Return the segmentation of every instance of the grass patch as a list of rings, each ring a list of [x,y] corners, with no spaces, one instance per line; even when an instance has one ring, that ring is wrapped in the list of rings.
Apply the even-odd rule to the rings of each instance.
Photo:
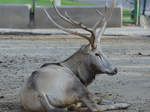
[[[126,26],[130,25],[135,23],[135,20],[133,19],[123,19],[123,25]]]
[[[132,10],[127,9],[123,9],[123,13],[125,14],[129,14],[132,13]]]
[[[62,0],[62,5],[90,5],[92,4],[78,2],[76,1],[66,0]]]
[[[124,9],[123,12],[123,17],[130,17],[132,14],[132,10]]]
[[[0,0],[0,4],[31,4],[32,6],[32,0]],[[68,0],[62,0],[62,5],[90,5],[92,4],[85,3],[81,3],[76,1]],[[50,5],[50,1],[48,0],[37,0],[37,5]]]
[[[123,25],[126,26],[130,25],[135,23],[135,21],[132,17],[132,13],[133,15],[132,10],[124,9],[123,9]]]

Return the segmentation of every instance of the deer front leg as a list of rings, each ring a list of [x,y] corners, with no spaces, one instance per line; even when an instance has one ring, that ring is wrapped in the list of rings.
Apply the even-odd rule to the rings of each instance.
[[[105,110],[103,106],[96,105],[98,104],[96,103],[94,97],[91,93],[87,92],[86,95],[85,95],[81,98],[81,102],[86,105],[88,109],[92,112],[101,112]]]
[[[73,83],[68,86],[67,93],[66,91],[67,96],[70,95],[74,95],[77,102],[81,102],[82,103],[87,107],[90,112],[96,112],[100,110],[100,109],[97,108],[97,105],[95,101],[92,96],[92,94],[90,94],[90,93],[86,87],[79,81],[80,80],[76,78],[78,77],[74,77],[74,79]]]
[[[130,105],[131,104],[123,103],[117,103],[111,104],[101,105],[97,105],[96,101],[95,103],[96,100],[95,100],[93,95],[88,92],[86,95],[81,98],[81,101],[87,106],[90,111],[95,112],[101,112],[111,110],[125,109],[129,107]]]
[[[129,108],[129,104],[123,103],[109,104],[110,105],[105,104],[107,105],[97,105],[95,98],[88,90],[79,80],[75,78],[73,84],[71,84],[69,85],[66,94],[67,92],[67,96],[68,94],[73,95],[71,94],[75,95],[76,101],[82,102],[88,109],[91,112],[100,112],[108,110],[123,109],[127,108],[128,106]]]

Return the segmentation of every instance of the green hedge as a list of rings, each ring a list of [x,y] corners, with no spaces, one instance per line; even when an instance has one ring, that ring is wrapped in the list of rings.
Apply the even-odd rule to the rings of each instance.
[[[0,4],[32,4],[33,0],[0,0]],[[70,0],[62,0],[62,5],[91,5],[87,3],[81,3],[76,1]],[[50,5],[50,0],[37,0],[37,5]]]

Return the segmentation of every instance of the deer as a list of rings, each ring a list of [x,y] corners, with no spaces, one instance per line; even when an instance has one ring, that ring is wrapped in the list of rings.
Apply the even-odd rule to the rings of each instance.
[[[87,89],[87,86],[92,83],[95,78],[97,74],[107,74],[111,76],[116,75],[118,71],[117,68],[112,66],[102,51],[100,47],[100,41],[103,35],[113,10],[116,0],[112,2],[111,8],[105,7],[105,12],[103,15],[98,9],[97,12],[102,17],[94,24],[93,28],[89,28],[82,23],[72,19],[66,11],[64,16],[62,15],[55,5],[54,1],[51,1],[56,12],[60,18],[74,26],[82,29],[89,32],[91,35],[86,35],[66,28],[56,23],[54,19],[49,15],[46,9],[43,9],[49,20],[53,22],[56,26],[62,30],[71,34],[79,36],[87,40],[88,42],[87,44],[83,45],[71,56],[65,60],[57,63],[46,63],[42,65],[39,69],[33,72],[24,85],[21,90],[20,95],[20,99],[21,103],[25,109],[29,112],[78,112],[78,110],[67,110],[66,107],[79,102],[87,107],[87,111],[92,112],[98,112],[115,109],[122,108],[127,108],[129,104],[125,104],[119,103],[121,104],[105,105],[98,105],[94,99],[94,95]],[[101,29],[98,29],[100,25]]]

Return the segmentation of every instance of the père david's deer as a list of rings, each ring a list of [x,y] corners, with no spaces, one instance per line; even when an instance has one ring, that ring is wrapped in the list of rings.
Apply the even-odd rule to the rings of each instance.
[[[58,27],[64,31],[68,32],[72,34],[77,35],[84,38],[90,43],[86,45],[84,45],[75,53],[70,57],[64,61],[57,63],[50,63],[44,64],[41,68],[36,71],[34,71],[28,79],[21,91],[20,96],[23,107],[29,112],[68,112],[68,110],[62,109],[60,109],[68,106],[72,104],[77,102],[81,102],[88,107],[88,110],[92,112],[102,111],[106,110],[113,109],[120,107],[120,105],[118,106],[119,105],[111,106],[113,105],[105,106],[97,106],[97,105],[93,99],[92,94],[88,91],[86,87],[95,79],[96,74],[101,74],[105,73],[109,75],[113,75],[117,74],[117,68],[111,66],[111,65],[105,56],[100,48],[99,44],[106,27],[107,23],[110,18],[111,14],[112,16],[112,11],[114,7],[115,1],[113,1],[111,8],[105,8],[105,12],[104,16],[100,11],[97,10],[98,14],[99,14],[103,17],[101,19],[97,21],[93,28],[89,28],[84,25],[81,23],[74,20],[69,16],[67,12],[66,11],[65,16],[62,15],[54,4],[53,0],[52,2],[53,6],[57,14],[64,20],[76,27],[81,28],[91,33],[88,37],[88,35],[81,34],[65,28],[56,23],[51,16],[47,13],[46,9],[44,9],[45,14],[48,16],[49,20],[50,20]],[[98,28],[101,23],[101,29],[96,29]],[[126,105],[121,105],[122,107],[126,107]]]

